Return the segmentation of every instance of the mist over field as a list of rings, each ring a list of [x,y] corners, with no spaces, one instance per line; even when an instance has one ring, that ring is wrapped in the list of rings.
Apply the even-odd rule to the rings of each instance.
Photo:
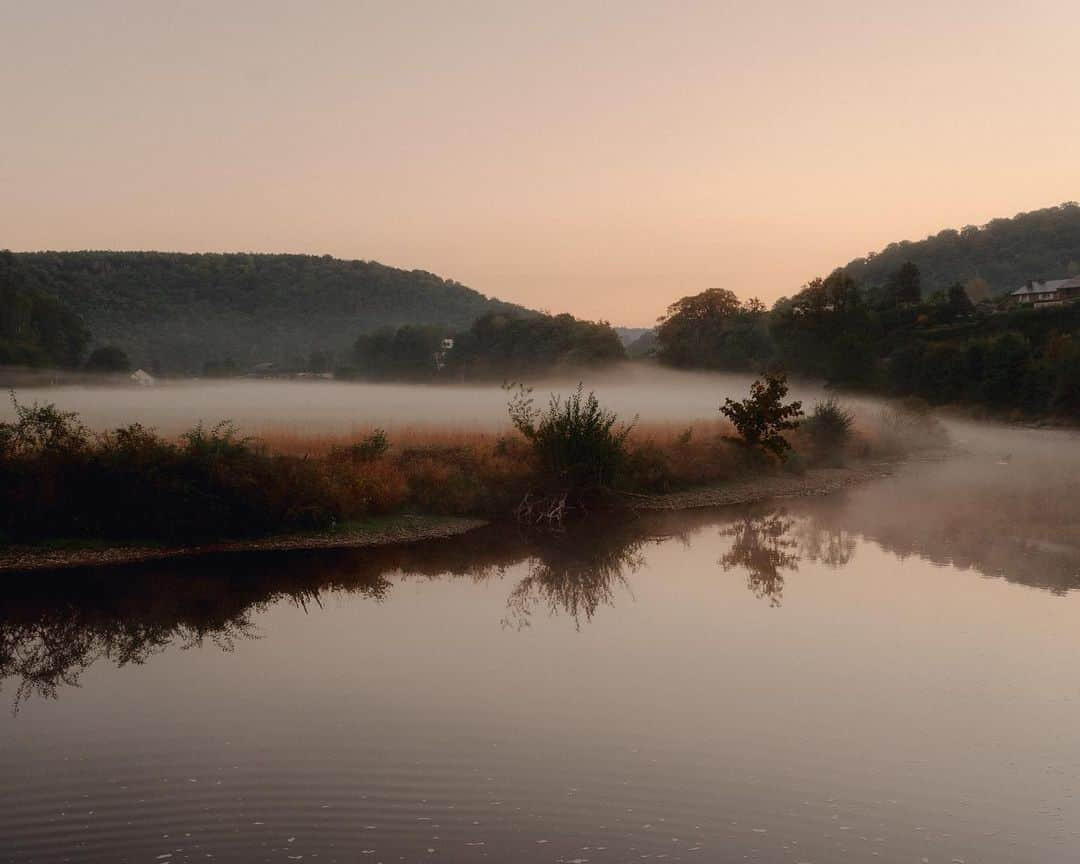
[[[456,430],[497,431],[507,428],[507,390],[495,383],[457,385],[268,379],[193,380],[161,381],[151,388],[112,384],[20,387],[13,391],[20,404],[52,403],[62,410],[77,412],[82,422],[96,432],[138,422],[167,435],[179,433],[200,422],[210,425],[229,420],[247,435],[283,430],[300,434],[342,433],[379,427],[391,432],[406,426]],[[583,371],[572,376],[524,381],[539,404],[552,395],[570,393],[580,382],[586,390],[595,390],[603,405],[628,422],[637,417],[642,425],[691,423],[719,418],[718,410],[725,398],[744,398],[754,377],[748,374],[675,370],[633,362],[601,370]],[[1080,458],[1080,434],[1069,429],[1039,429],[958,418],[941,414],[955,444],[964,449],[1043,462],[1059,460],[1072,465]],[[835,397],[863,423],[877,422],[889,399],[830,390],[818,382],[792,379],[790,397],[801,400],[808,413],[818,401]],[[0,421],[13,419],[14,409],[9,398],[0,402]]]
[[[100,431],[136,421],[172,435],[200,422],[211,424],[229,419],[248,435],[276,429],[303,433],[342,432],[379,426],[391,431],[402,426],[497,430],[507,427],[507,393],[499,384],[434,385],[358,382],[233,379],[222,380],[162,382],[153,387],[107,386],[26,387],[15,391],[20,403],[51,402],[66,411],[76,411],[90,428]],[[726,397],[741,398],[747,391],[753,376],[725,373],[676,371],[628,363],[612,369],[581,373],[578,377],[527,381],[537,402],[546,401],[551,393],[568,393],[580,383],[597,392],[603,404],[628,421],[637,415],[643,423],[678,423],[718,418],[718,407]],[[826,395],[823,387],[795,382],[792,395],[809,405]],[[9,400],[0,407],[0,419],[10,419],[14,412]]]

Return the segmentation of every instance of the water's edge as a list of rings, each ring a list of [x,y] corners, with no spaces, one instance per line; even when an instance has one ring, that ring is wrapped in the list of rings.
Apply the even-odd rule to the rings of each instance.
[[[368,547],[411,544],[459,536],[490,524],[489,520],[452,516],[402,515],[348,526],[331,533],[274,535],[267,537],[182,546],[120,545],[63,548],[32,546],[14,546],[0,551],[0,572],[9,573],[141,563],[158,560],[209,555],[293,550],[356,549]],[[632,496],[628,510],[664,510],[673,511],[760,503],[787,498],[828,495],[854,485],[891,475],[898,462],[867,462],[841,467],[809,469],[802,475],[776,475],[665,494]]]

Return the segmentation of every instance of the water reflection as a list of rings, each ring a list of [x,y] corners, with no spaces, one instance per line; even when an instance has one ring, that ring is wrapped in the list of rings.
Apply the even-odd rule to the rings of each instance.
[[[512,567],[521,566],[508,591],[504,624],[517,630],[528,626],[535,614],[568,615],[579,628],[605,607],[633,597],[629,577],[643,565],[648,545],[674,541],[689,543],[698,531],[717,531],[728,545],[718,561],[718,573],[742,575],[751,593],[775,607],[783,604],[785,583],[804,563],[840,568],[850,564],[860,538],[899,556],[917,555],[1058,593],[1080,586],[1080,544],[1077,496],[1048,499],[1011,488],[1007,496],[991,483],[962,488],[934,465],[830,498],[800,501],[784,506],[643,515],[639,518],[592,519],[563,533],[523,533],[500,525],[452,540],[403,547],[230,556],[9,578],[0,603],[0,686],[15,682],[14,706],[34,697],[56,697],[63,688],[78,685],[85,669],[102,660],[119,666],[144,663],[170,646],[184,650],[209,643],[229,652],[258,634],[253,624],[262,610],[284,601],[309,609],[330,593],[343,592],[379,601],[390,595],[396,578],[460,578],[479,581],[505,578]],[[936,494],[925,495],[927,481],[942,480]],[[974,508],[972,495],[983,495],[984,506]]]
[[[796,571],[798,566],[797,542],[792,535],[793,520],[782,514],[771,514],[763,516],[746,517],[721,530],[721,535],[732,538],[730,549],[720,559],[720,566],[726,571],[738,568],[746,571],[748,589],[759,599],[767,598],[772,606],[780,606],[784,584],[783,570]]]

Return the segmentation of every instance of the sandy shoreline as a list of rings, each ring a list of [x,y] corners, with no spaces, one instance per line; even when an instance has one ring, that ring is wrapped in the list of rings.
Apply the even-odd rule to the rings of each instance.
[[[299,534],[181,546],[152,546],[126,545],[83,548],[49,548],[25,546],[0,549],[0,572],[35,571],[76,567],[106,566],[211,554],[276,551],[359,548],[435,540],[458,536],[488,524],[486,520],[473,518],[425,516],[400,516],[364,524],[329,534]],[[802,475],[773,475],[660,495],[627,495],[632,510],[682,510],[756,503],[787,498],[826,495],[854,485],[892,475],[896,464],[881,462],[834,468],[811,469]]]

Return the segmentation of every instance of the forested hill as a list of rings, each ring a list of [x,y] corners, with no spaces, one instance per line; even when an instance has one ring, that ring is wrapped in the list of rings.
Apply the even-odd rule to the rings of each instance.
[[[893,243],[880,252],[851,262],[841,269],[866,288],[881,286],[909,260],[918,266],[924,295],[975,279],[983,279],[993,296],[1013,290],[1033,279],[1055,279],[1080,274],[1080,205],[1071,202],[1057,206],[994,220],[983,226],[967,226],[958,230],[944,230],[922,241]]]
[[[233,363],[241,369],[264,361],[304,367],[314,352],[327,355],[329,361],[348,352],[360,333],[406,324],[433,325],[466,330],[475,319],[488,312],[524,312],[523,308],[489,298],[458,283],[423,271],[405,271],[372,262],[300,255],[266,254],[190,254],[143,252],[42,252],[16,254],[30,283],[39,291],[57,298],[86,321],[95,344],[113,344],[127,352],[134,364],[169,372],[200,373],[207,364]]]

